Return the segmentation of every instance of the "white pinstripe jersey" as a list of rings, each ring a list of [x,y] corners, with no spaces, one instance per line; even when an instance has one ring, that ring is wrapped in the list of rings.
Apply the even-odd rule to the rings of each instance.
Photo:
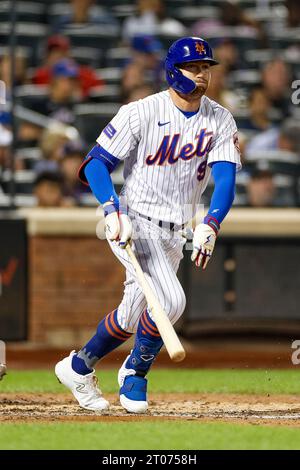
[[[237,169],[241,167],[236,124],[230,112],[204,95],[201,99],[200,107],[197,114],[188,118],[174,105],[167,90],[123,106],[98,137],[97,142],[108,152],[124,162],[124,175],[125,181],[121,194],[125,197],[129,207],[133,210],[156,219],[179,224],[185,223],[195,215],[197,205],[207,185],[211,171],[209,164],[218,161],[229,161],[237,164]]]

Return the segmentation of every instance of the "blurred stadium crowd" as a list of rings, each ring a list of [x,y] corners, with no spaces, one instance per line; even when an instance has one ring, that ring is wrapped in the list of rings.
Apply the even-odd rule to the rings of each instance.
[[[10,32],[10,1],[0,0],[0,79],[6,84],[6,104],[0,105],[0,208],[8,207],[11,176],[11,152],[14,151],[15,171],[16,204],[20,206],[78,206],[97,205],[89,190],[77,180],[77,168],[103,128],[116,113],[120,105],[139,99],[166,88],[162,58],[173,41],[184,35],[197,35],[209,41],[220,64],[212,69],[212,77],[208,96],[228,108],[233,114],[238,124],[244,167],[237,177],[237,190],[235,206],[300,206],[300,103],[300,37],[300,0],[242,0],[233,2],[217,0],[71,0],[47,2],[42,0],[17,1],[16,50],[14,65],[15,77],[11,79]],[[15,96],[14,119],[16,130],[16,142],[12,148],[12,126],[11,97],[13,88]],[[117,187],[122,184],[122,167],[112,175]],[[207,192],[207,201],[212,190],[210,185]]]

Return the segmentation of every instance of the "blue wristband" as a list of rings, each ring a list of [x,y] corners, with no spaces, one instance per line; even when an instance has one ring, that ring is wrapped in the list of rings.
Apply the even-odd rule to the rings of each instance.
[[[114,212],[117,212],[117,210],[116,206],[113,203],[105,205],[104,210],[104,215],[105,217],[110,214]]]
[[[211,227],[214,231],[217,236],[220,229],[220,225],[217,219],[212,216],[208,214],[204,219],[203,222]]]

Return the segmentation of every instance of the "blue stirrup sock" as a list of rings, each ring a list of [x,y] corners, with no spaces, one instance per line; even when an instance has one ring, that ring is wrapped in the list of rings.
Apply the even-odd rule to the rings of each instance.
[[[136,371],[136,376],[143,377],[146,375],[157,356],[163,344],[163,342],[155,324],[151,319],[146,309],[140,319],[136,335],[134,347],[125,365],[126,369],[132,369]]]
[[[86,375],[92,372],[93,369],[96,362],[130,338],[132,334],[127,332],[120,327],[117,318],[117,309],[106,316],[98,325],[96,333],[88,342],[72,359],[72,367],[74,371],[81,375]]]

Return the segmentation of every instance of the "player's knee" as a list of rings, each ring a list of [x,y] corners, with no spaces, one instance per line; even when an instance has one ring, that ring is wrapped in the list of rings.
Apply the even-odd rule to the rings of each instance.
[[[129,318],[125,315],[123,315],[121,311],[118,310],[117,315],[117,320],[118,324],[124,331],[129,332],[130,328],[130,322]]]
[[[176,310],[176,316],[175,314],[172,320],[172,323],[174,323],[180,318],[184,311],[186,306],[186,298],[184,292],[182,291],[180,295],[180,301],[177,309]]]
[[[146,307],[142,305],[140,309],[135,309],[134,312],[130,311],[125,314],[121,311],[118,310],[118,315],[117,317],[119,326],[125,331],[129,333],[136,333],[138,324],[138,321],[143,312],[145,308]]]
[[[166,311],[173,325],[177,320],[178,320],[183,313],[185,309],[186,305],[186,298],[183,290],[181,289],[173,293],[173,295],[168,300],[168,304],[166,307]]]

